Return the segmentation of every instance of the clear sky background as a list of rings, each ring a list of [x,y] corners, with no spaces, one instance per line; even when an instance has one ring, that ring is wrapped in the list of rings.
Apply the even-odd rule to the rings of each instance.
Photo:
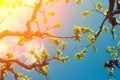
[[[120,40],[120,30],[119,26],[116,26],[116,32],[114,32],[118,35],[116,39],[115,37],[115,40],[112,40],[112,37],[110,31],[106,32],[108,33],[103,32],[98,39],[98,40],[95,44],[95,45],[97,48],[97,52],[94,52],[91,47],[90,49],[89,47],[87,55],[85,55],[81,61],[79,61],[74,58],[74,54],[79,51],[83,49],[81,46],[88,44],[86,35],[84,36],[80,42],[75,42],[75,41],[71,39],[67,39],[67,47],[65,51],[63,51],[63,55],[69,55],[70,57],[70,61],[66,63],[64,63],[56,61],[51,61],[49,65],[49,68],[48,75],[50,79],[51,80],[110,80],[108,79],[112,78],[107,75],[108,73],[107,69],[104,68],[104,61],[107,60],[107,61],[111,59],[111,57],[107,54],[105,50],[106,46],[110,45],[111,46],[115,46],[117,45],[117,41]],[[62,23],[62,27],[59,29],[52,30],[53,34],[58,35],[63,35],[68,36],[73,35],[73,27],[76,25],[84,26],[89,27],[96,31],[99,30],[99,27],[101,23],[104,18],[104,16],[97,12],[93,11],[91,12],[91,16],[90,16],[86,18],[82,18],[82,14],[81,16],[82,11],[87,10],[91,11],[95,6],[96,3],[98,2],[102,2],[103,4],[103,10],[104,10],[108,8],[108,0],[83,0],[81,4],[79,5],[78,5],[73,1],[75,0],[71,0],[71,3],[67,4],[66,4],[63,2],[52,4],[50,5],[49,9],[51,9],[55,10],[56,14],[56,15],[53,19],[49,20],[51,21],[50,24],[51,24],[56,21],[60,21]],[[31,44],[27,43],[24,45],[29,45],[24,47],[29,48],[36,48],[37,46],[37,50],[41,49],[39,47],[42,43],[44,43],[44,45],[48,50],[51,56],[55,54],[55,49],[59,48],[57,47],[56,47],[49,43],[47,39],[38,39],[34,41],[31,41]],[[44,80],[44,76],[43,76],[35,71],[36,70],[28,71],[26,70],[21,68],[16,65],[15,64],[16,68],[14,68],[18,71],[24,72],[22,73],[25,75],[29,75],[32,79],[33,80]],[[25,22],[24,22],[29,14],[23,11],[22,16],[26,16],[26,17],[20,18],[22,17],[18,17],[17,19],[13,19],[13,21],[14,21],[18,20],[19,24],[15,24],[14,26],[19,26],[19,27],[13,27],[14,29],[22,31],[24,28],[20,28],[20,25],[21,26],[25,27]],[[114,76],[115,80],[119,80],[120,78],[120,70],[117,68],[116,67],[114,74]],[[13,80],[13,78],[11,74],[8,74],[7,78],[5,79],[9,80]],[[111,25],[107,22],[104,24],[107,25],[110,29],[111,27]],[[23,52],[24,50],[24,49],[19,47],[15,49],[22,49]],[[17,42],[17,40],[13,40],[13,43]],[[9,47],[14,47],[15,45],[14,43],[14,46],[9,45]],[[21,16],[20,15],[21,14],[15,13],[18,14],[17,16]],[[9,44],[9,37],[7,41]],[[4,30],[1,26],[0,29]],[[37,45],[35,46],[31,46],[35,44]],[[13,49],[13,52],[17,50]],[[75,47],[80,47],[76,49],[75,48]],[[23,56],[22,52],[20,55]],[[6,27],[8,28],[6,29],[12,29],[10,28]],[[16,53],[21,52],[21,50]],[[40,17],[40,15],[37,16]],[[15,16],[13,17],[16,18]]]

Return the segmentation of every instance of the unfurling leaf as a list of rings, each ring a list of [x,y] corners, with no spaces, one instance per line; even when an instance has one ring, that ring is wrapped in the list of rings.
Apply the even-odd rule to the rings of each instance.
[[[99,1],[96,5],[96,10],[102,10],[103,9],[101,1],[100,3]]]
[[[55,15],[54,11],[49,10],[48,12],[48,16],[53,17]]]
[[[59,58],[61,56],[62,52],[58,49],[57,48],[55,57]]]
[[[88,37],[88,41],[94,43],[96,40],[94,35],[92,34],[91,33]]]
[[[68,3],[72,0],[65,0],[66,3]]]
[[[64,39],[61,43],[62,49],[63,51],[66,47],[66,41]]]
[[[13,53],[8,51],[6,54],[6,55],[8,58],[12,58],[13,57]]]
[[[58,46],[60,44],[60,40],[57,38],[50,38],[50,42],[56,46]]]
[[[109,53],[112,51],[112,48],[109,46],[106,47],[106,52]]]
[[[106,16],[107,15],[109,10],[107,9],[105,10],[104,10],[103,14]]]
[[[65,62],[68,62],[69,60],[69,56],[66,56],[65,58]]]
[[[113,76],[114,70],[114,68],[110,68],[109,70],[108,68],[108,76]]]
[[[117,45],[120,49],[120,41],[118,41]]]
[[[45,16],[42,20],[43,23],[48,23],[48,20]]]
[[[89,11],[86,11],[82,12],[82,17],[84,18],[88,16],[90,16],[90,12]]]
[[[107,26],[103,26],[104,33],[105,32],[109,31],[108,30],[108,27]]]
[[[75,35],[80,33],[81,29],[81,27],[79,26],[74,26],[73,30]]]
[[[48,58],[49,55],[46,49],[44,48],[43,47],[41,54],[42,58]]]
[[[53,26],[55,28],[60,28],[61,27],[61,23],[60,22],[56,22]]]
[[[30,50],[30,53],[34,55],[35,54],[35,50]]]
[[[97,50],[97,49],[93,44],[92,47],[95,53]]]
[[[83,50],[75,54],[75,58],[79,60],[82,60],[82,57],[87,53],[87,49],[85,47]]]
[[[49,67],[50,66],[46,65],[42,67],[43,73],[46,74],[48,73],[48,69]]]
[[[75,0],[76,3],[79,4],[83,1],[81,0]]]

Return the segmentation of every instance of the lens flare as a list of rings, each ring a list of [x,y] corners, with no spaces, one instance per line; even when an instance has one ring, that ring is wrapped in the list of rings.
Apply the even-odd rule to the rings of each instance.
[[[0,0],[0,33],[5,30],[15,31],[24,32],[26,29],[26,23],[30,18],[31,14],[32,16],[33,10],[33,9],[36,3],[39,3],[37,2],[41,0]],[[61,17],[59,16],[62,15],[64,11],[64,7],[60,7],[64,4],[60,3],[55,3],[59,5],[56,5],[51,3],[50,5],[47,5],[43,2],[48,0],[43,0],[42,7],[39,9],[44,12],[45,10],[46,15],[49,15],[47,14],[51,15],[46,17],[48,18],[48,23],[46,24],[42,23],[42,21],[41,21],[44,16],[38,11],[38,14],[36,16],[36,20],[38,20],[40,25],[40,30],[41,32],[46,30],[47,25],[49,25],[49,27],[53,26],[56,22],[57,21],[58,23]],[[2,50],[4,51],[11,50],[13,52],[17,52],[14,55],[18,56],[16,54],[22,55],[24,51],[25,52],[27,53],[25,54],[28,54],[29,46],[30,48],[31,49],[35,49],[37,48],[36,52],[41,52],[41,51],[44,47],[45,46],[47,48],[48,45],[44,44],[43,45],[40,38],[39,42],[36,41],[36,44],[34,40],[32,40],[32,44],[31,46],[33,47],[30,47],[30,44],[27,42],[26,41],[23,47],[25,48],[21,48],[21,47],[17,45],[17,42],[20,40],[15,41],[15,40],[12,35],[12,39],[11,37],[8,43],[5,39],[4,45],[2,44],[0,44],[0,48],[1,52]],[[36,30],[37,30],[36,24],[33,22],[31,25],[31,30],[35,31]],[[57,26],[55,25],[57,27],[60,27],[61,24],[57,23]],[[41,44],[40,46],[32,46],[34,45],[39,45],[37,44]],[[3,45],[5,50],[3,50],[3,46],[2,48]],[[18,39],[19,39],[19,37],[15,37]],[[46,39],[45,41],[42,41],[46,43]],[[30,6],[26,6],[26,5],[30,5]],[[31,5],[33,7],[30,7]],[[49,12],[50,10],[51,10],[51,12]],[[52,11],[56,11],[54,12],[52,12]],[[2,41],[1,43],[3,43]],[[53,16],[54,15],[56,16]],[[39,53],[38,54],[39,56]]]

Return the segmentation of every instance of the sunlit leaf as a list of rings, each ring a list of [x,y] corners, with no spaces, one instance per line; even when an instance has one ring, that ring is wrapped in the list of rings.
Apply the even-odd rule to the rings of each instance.
[[[60,44],[60,40],[57,38],[50,38],[50,42],[56,46],[58,46]]]
[[[90,16],[90,12],[88,11],[83,11],[82,14],[83,19],[84,18],[88,16]]]
[[[76,3],[79,4],[83,1],[81,0],[75,0]]]
[[[63,51],[66,47],[66,41],[64,39],[61,43],[62,49]]]
[[[93,42],[97,41],[95,39],[95,36],[91,34],[88,36],[88,41],[93,43]]]
[[[105,16],[107,15],[109,10],[107,9],[105,10],[103,11],[105,12],[103,12]]]
[[[108,30],[108,27],[107,26],[103,26],[104,33],[105,32],[109,31]]]
[[[59,22],[55,22],[57,23],[54,23],[53,27],[56,28],[57,28],[61,27],[61,23]]]
[[[101,1],[100,3],[99,1],[96,5],[96,9],[98,10],[102,10],[103,9]]]
[[[44,17],[42,20],[43,23],[48,23],[48,18]]]
[[[6,55],[8,58],[12,58],[13,57],[13,53],[8,51],[6,54]]]
[[[97,53],[97,49],[93,44],[92,47],[95,53],[96,51]]]
[[[51,10],[48,11],[48,16],[52,17],[55,16],[55,12]]]
[[[66,3],[68,3],[72,0],[65,0]]]

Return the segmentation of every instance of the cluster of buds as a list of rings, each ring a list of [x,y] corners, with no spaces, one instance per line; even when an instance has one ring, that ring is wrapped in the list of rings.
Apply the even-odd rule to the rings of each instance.
[[[92,43],[94,43],[96,40],[95,36],[91,34],[88,36],[88,41]]]
[[[68,62],[69,60],[69,56],[64,57],[60,55],[62,55],[62,54],[61,50],[57,49],[55,57],[58,61],[64,62]]]
[[[60,44],[60,40],[57,38],[50,38],[50,41],[53,45],[58,46]]]
[[[100,3],[99,1],[96,5],[96,10],[102,10],[103,8],[101,1]]]
[[[75,41],[80,41],[80,40],[82,36],[81,37],[80,33],[85,34],[92,33],[94,31],[88,27],[78,26],[74,26],[73,30],[74,32],[75,38],[74,36]]]
[[[110,47],[112,46],[107,46],[106,48],[106,52],[110,54],[110,56],[114,57],[117,56],[118,56],[118,48],[117,50],[114,46]]]
[[[90,16],[90,11],[83,11],[82,14],[83,19],[84,18],[88,16]]]
[[[75,58],[79,60],[82,60],[83,56],[87,53],[87,49],[85,47],[83,50],[75,54]]]

